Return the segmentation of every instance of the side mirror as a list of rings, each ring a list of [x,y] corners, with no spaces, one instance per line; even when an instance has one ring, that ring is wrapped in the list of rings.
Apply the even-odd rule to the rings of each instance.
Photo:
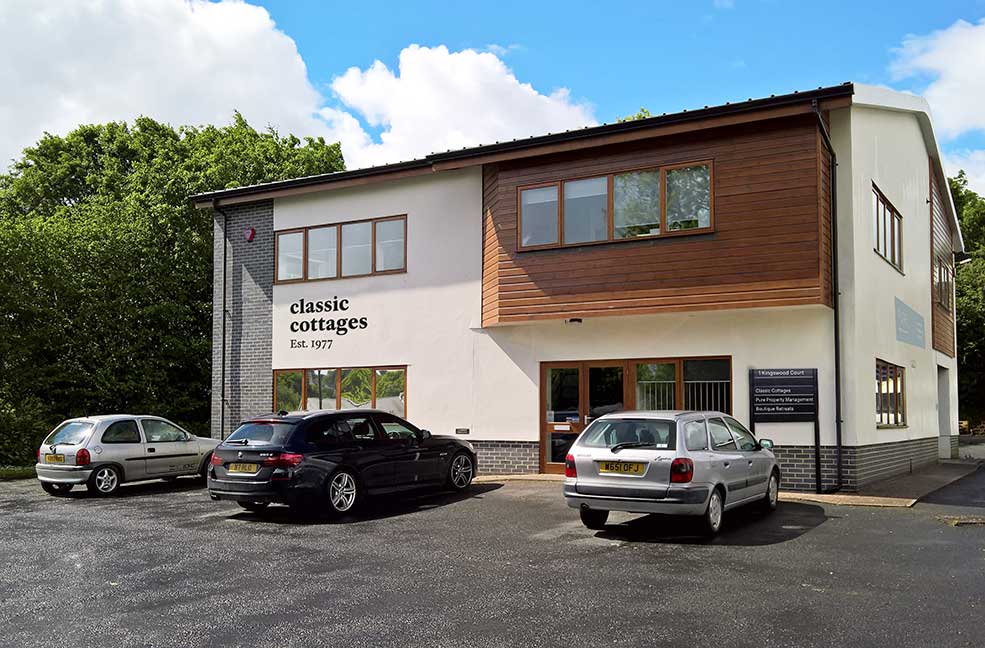
[[[430,431],[426,429],[422,429],[420,437],[422,441],[425,440],[430,439],[432,435]]]
[[[773,441],[769,439],[760,439],[758,442],[759,449],[770,450],[774,447]]]

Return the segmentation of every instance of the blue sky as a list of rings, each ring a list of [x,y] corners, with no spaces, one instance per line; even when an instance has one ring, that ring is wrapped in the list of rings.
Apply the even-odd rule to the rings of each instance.
[[[353,65],[365,69],[377,59],[395,69],[400,51],[409,44],[444,45],[453,50],[486,48],[491,44],[510,49],[501,57],[520,80],[543,92],[566,86],[574,99],[590,102],[599,121],[609,121],[644,106],[656,113],[850,81],[890,85],[896,88],[922,92],[928,78],[893,79],[890,70],[894,54],[908,34],[923,34],[947,28],[960,18],[974,23],[985,16],[985,0],[918,2],[781,2],[777,0],[593,3],[490,2],[484,3],[409,2],[320,2],[312,0],[265,0],[261,2],[280,28],[294,39],[316,87],[327,88],[334,77]],[[985,138],[979,130],[946,142],[947,148],[985,148]]]

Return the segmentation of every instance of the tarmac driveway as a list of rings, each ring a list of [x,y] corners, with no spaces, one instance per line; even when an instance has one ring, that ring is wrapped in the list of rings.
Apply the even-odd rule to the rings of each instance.
[[[979,471],[911,509],[877,509],[784,502],[773,516],[744,511],[727,516],[724,532],[711,544],[693,536],[694,526],[667,518],[613,515],[605,532],[584,530],[574,510],[565,507],[556,483],[520,482],[475,485],[467,496],[428,495],[400,504],[376,503],[361,516],[334,523],[300,523],[278,508],[258,517],[227,503],[211,502],[201,484],[192,480],[124,486],[120,497],[96,500],[81,493],[62,499],[49,497],[32,481],[0,483],[0,646],[186,646],[209,645],[311,646],[839,646],[982,646],[985,642],[981,608],[985,603],[985,525],[952,526],[940,516],[985,516],[985,472]]]

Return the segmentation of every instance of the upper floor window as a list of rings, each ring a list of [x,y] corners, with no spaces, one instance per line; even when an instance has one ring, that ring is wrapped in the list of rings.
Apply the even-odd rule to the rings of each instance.
[[[948,259],[938,256],[936,260],[936,267],[934,276],[935,284],[934,288],[935,300],[937,303],[949,312],[951,312],[953,307],[954,275],[954,271],[952,266]]]
[[[902,271],[902,216],[892,205],[881,191],[873,183],[872,190],[874,247],[876,252],[897,269]]]
[[[538,249],[685,233],[711,231],[713,227],[712,161],[623,172],[519,188],[519,249]]]
[[[283,283],[331,279],[401,272],[406,270],[406,215],[311,227],[277,232],[275,245],[276,261],[275,283]]]

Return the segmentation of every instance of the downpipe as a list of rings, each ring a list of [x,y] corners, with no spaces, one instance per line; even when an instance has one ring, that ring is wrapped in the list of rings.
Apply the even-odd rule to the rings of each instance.
[[[227,338],[227,250],[228,246],[227,235],[228,218],[226,212],[218,208],[218,200],[212,199],[212,210],[222,216],[222,252],[221,291],[221,332],[220,375],[220,440],[226,439],[225,429],[226,425],[226,360]]]

